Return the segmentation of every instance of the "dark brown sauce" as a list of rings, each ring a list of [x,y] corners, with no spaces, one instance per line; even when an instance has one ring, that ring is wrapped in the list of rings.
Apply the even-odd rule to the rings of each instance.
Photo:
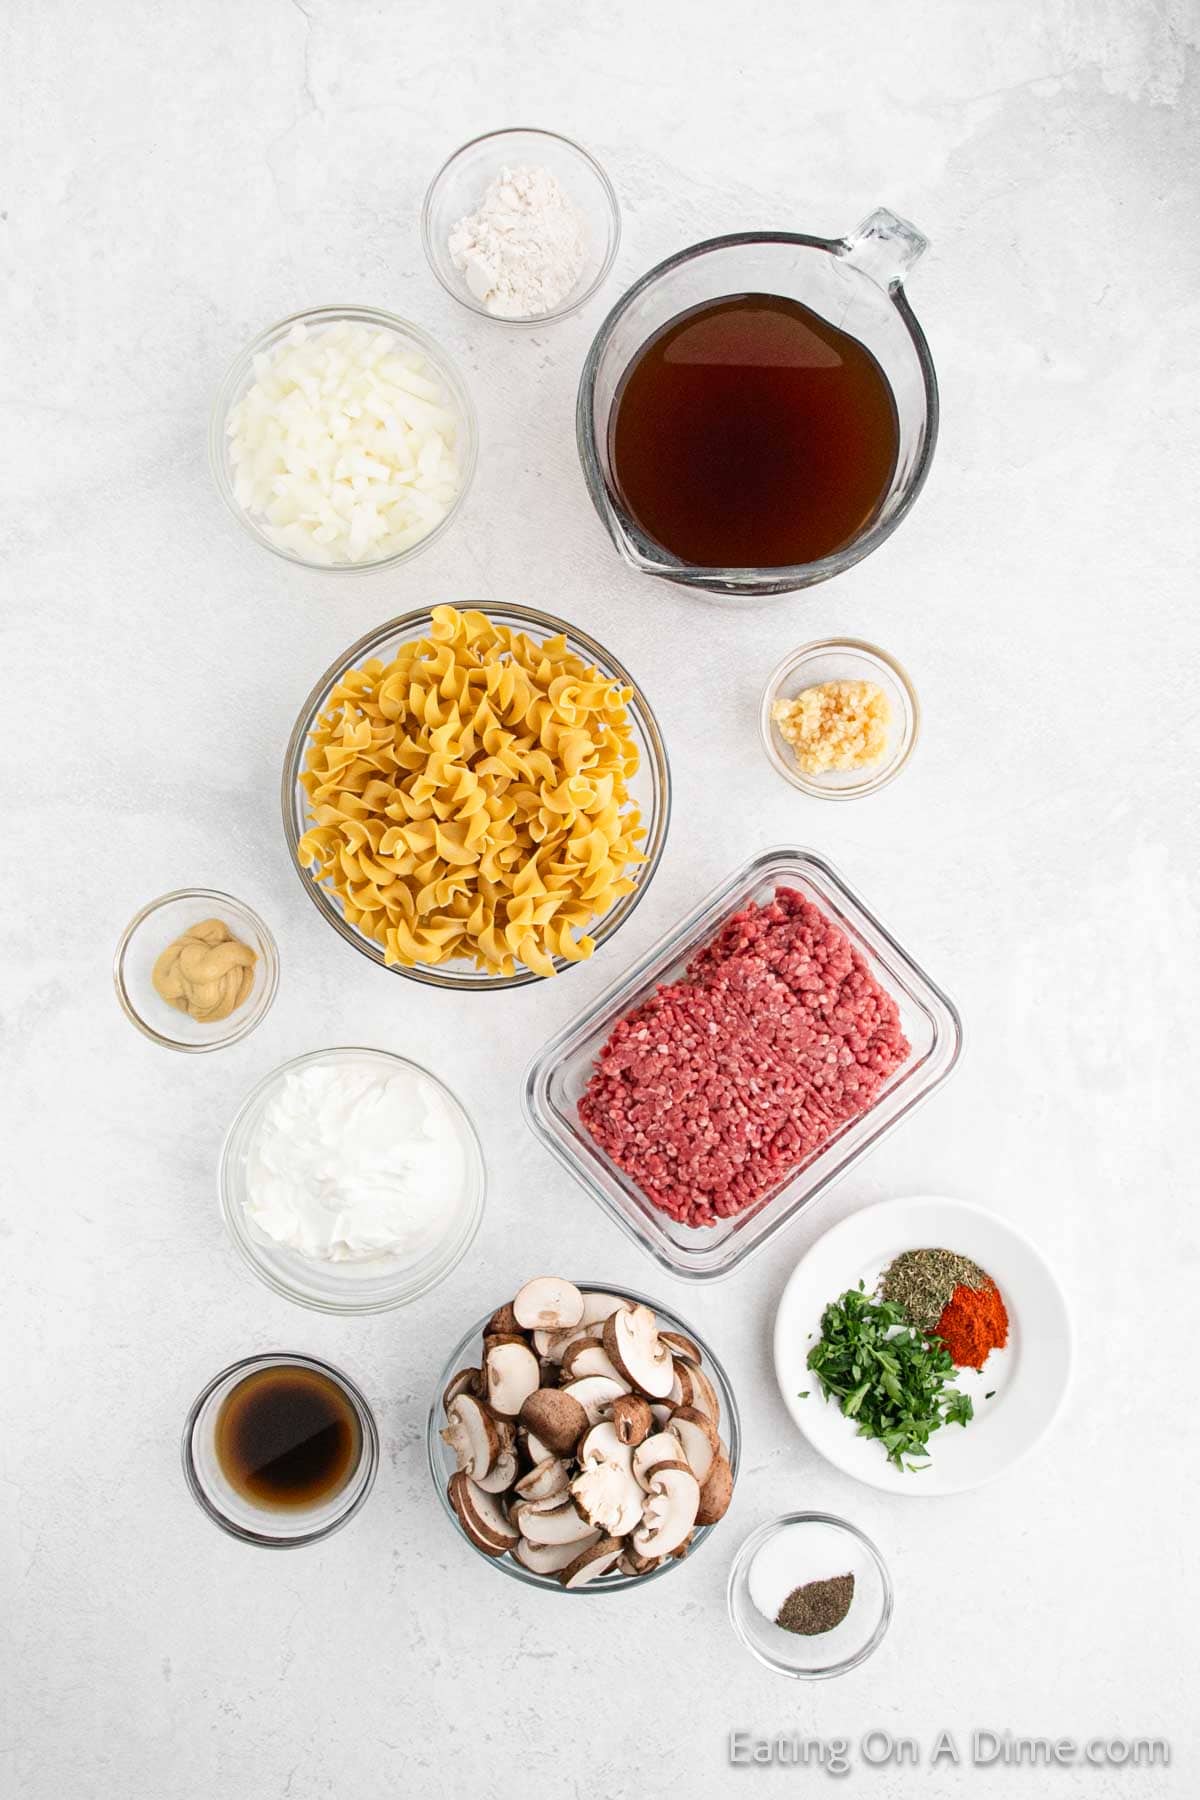
[[[352,1403],[339,1386],[319,1371],[285,1365],[259,1370],[245,1377],[225,1398],[216,1421],[214,1449],[223,1472],[235,1491],[260,1506],[279,1508],[309,1507],[335,1495],[352,1475],[360,1459],[362,1441],[359,1420]]]
[[[625,372],[614,403],[609,450],[614,482],[622,505],[646,536],[683,562],[706,568],[774,568],[813,562],[853,542],[876,515],[890,487],[899,449],[898,415],[891,387],[866,346],[794,300],[767,294],[744,294],[703,304],[671,320],[642,348]]]

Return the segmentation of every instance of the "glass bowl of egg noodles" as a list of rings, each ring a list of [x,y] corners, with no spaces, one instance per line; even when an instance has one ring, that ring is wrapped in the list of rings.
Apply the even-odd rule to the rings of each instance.
[[[209,425],[209,461],[219,493],[233,515],[256,542],[296,565],[338,573],[393,567],[426,549],[449,528],[471,484],[477,462],[478,430],[474,403],[451,358],[428,334],[409,321],[368,306],[330,305],[295,313],[262,331],[231,364],[219,386]]]
[[[435,987],[472,991],[517,987],[558,973],[602,950],[638,905],[659,866],[670,822],[671,780],[666,748],[654,711],[633,677],[599,642],[560,618],[523,605],[462,602],[393,618],[349,647],[318,679],[299,711],[284,758],[281,793],[284,833],[292,861],[312,903],[344,942],[388,971]],[[484,689],[495,712],[483,723]],[[532,938],[513,928],[528,919]]]

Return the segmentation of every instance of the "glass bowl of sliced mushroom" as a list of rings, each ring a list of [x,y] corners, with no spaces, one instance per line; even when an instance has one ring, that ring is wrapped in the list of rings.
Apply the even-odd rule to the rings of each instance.
[[[695,1552],[729,1508],[740,1461],[740,1423],[734,1395],[722,1365],[690,1326],[643,1296],[614,1286],[537,1275],[475,1324],[454,1349],[437,1387],[428,1419],[428,1457],[434,1484],[453,1525],[472,1548],[519,1582],[562,1592],[618,1591],[659,1577]]]

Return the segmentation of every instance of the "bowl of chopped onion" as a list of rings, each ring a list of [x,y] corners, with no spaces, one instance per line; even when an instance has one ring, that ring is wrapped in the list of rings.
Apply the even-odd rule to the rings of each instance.
[[[337,571],[375,569],[400,563],[430,545],[446,530],[471,484],[477,457],[477,420],[471,397],[451,359],[422,329],[400,318],[366,306],[328,306],[291,315],[263,331],[231,364],[216,396],[209,433],[210,462],[218,489],[229,509],[257,542],[293,563]]]

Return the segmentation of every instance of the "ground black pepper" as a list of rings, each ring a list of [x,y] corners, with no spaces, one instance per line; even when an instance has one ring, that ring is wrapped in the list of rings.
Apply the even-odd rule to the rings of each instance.
[[[788,1596],[777,1614],[776,1623],[784,1629],[805,1636],[819,1635],[834,1629],[846,1618],[853,1599],[855,1584],[853,1573],[833,1578],[813,1581],[796,1588]]]

